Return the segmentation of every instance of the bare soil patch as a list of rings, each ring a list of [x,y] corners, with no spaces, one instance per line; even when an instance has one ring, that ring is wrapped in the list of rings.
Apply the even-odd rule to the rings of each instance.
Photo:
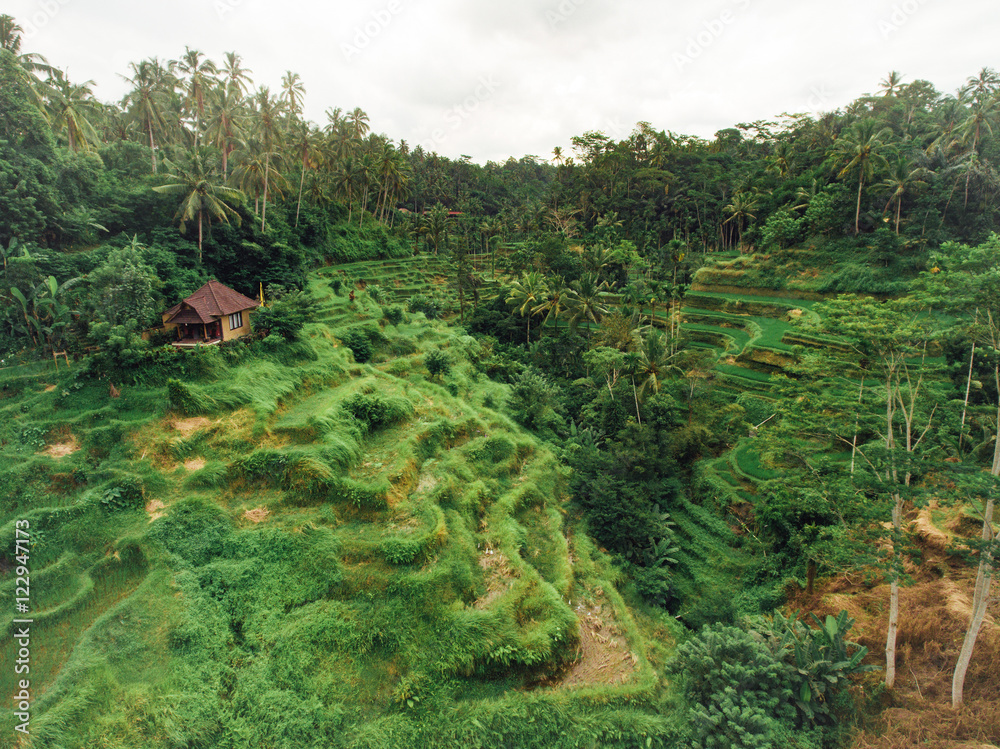
[[[489,608],[493,602],[509,590],[516,575],[514,570],[510,567],[508,558],[499,551],[487,545],[480,556],[479,565],[484,571],[487,590],[486,594],[475,600],[472,607],[482,610]]]
[[[631,651],[627,639],[615,618],[613,608],[604,596],[602,591],[598,590],[593,603],[580,603],[575,607],[580,629],[580,642],[577,659],[571,664],[560,684],[564,687],[582,686],[592,684],[625,684],[636,674],[639,660],[638,655]]]
[[[172,425],[174,429],[180,432],[183,437],[188,437],[195,432],[207,426],[212,422],[205,417],[192,417],[190,418],[174,420]]]
[[[146,505],[145,509],[149,516],[149,523],[165,515],[165,512],[160,512],[165,506],[163,502],[159,500],[152,500]]]
[[[260,507],[247,510],[244,511],[244,517],[254,523],[259,523],[264,521],[270,514],[270,510],[265,507]]]
[[[75,437],[70,435],[68,439],[58,443],[53,443],[43,450],[42,453],[54,458],[61,458],[73,453],[81,448]]]
[[[55,390],[56,389],[56,385],[52,384],[47,386],[43,389],[43,392],[51,392]]]
[[[200,469],[205,466],[206,462],[203,458],[192,458],[184,461],[184,468],[189,471],[195,471]]]

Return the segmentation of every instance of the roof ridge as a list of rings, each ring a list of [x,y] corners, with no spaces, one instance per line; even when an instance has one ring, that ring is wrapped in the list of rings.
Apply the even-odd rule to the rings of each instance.
[[[214,302],[220,316],[224,314],[222,306],[219,301],[215,293],[213,284],[218,284],[219,282],[215,279],[210,279],[206,285],[208,286]]]

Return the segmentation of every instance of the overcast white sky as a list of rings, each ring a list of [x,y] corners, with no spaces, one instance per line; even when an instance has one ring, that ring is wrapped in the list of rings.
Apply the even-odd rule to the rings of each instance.
[[[22,50],[40,52],[77,82],[93,79],[98,99],[113,101],[125,94],[128,63],[155,56],[176,60],[189,45],[220,63],[226,50],[241,53],[256,83],[277,90],[286,69],[299,73],[306,87],[305,116],[323,126],[327,107],[362,108],[368,113],[373,131],[456,158],[465,153],[481,163],[531,154],[548,159],[557,144],[569,153],[570,137],[596,128],[615,138],[626,137],[637,121],[649,121],[655,128],[710,138],[718,129],[787,112],[830,111],[877,87],[893,68],[908,82],[922,77],[949,94],[985,66],[1000,68],[996,41],[1000,26],[1000,4],[993,0],[711,0],[697,3],[672,0],[510,0],[476,3],[457,0],[361,0],[326,2],[243,0],[4,0],[1,12],[11,14],[25,30]]]

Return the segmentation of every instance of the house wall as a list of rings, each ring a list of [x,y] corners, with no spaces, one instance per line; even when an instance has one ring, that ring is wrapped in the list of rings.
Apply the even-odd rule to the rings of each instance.
[[[228,315],[221,317],[222,337],[224,341],[236,339],[248,334],[251,332],[250,319],[250,315],[252,310],[242,310],[242,326],[234,330],[230,330],[229,317]]]

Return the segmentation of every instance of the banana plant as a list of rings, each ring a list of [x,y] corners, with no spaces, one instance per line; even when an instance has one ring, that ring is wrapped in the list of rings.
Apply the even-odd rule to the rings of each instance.
[[[10,293],[20,304],[25,322],[24,331],[36,347],[45,343],[53,351],[61,333],[72,321],[72,316],[79,313],[64,302],[65,291],[81,281],[80,277],[72,278],[61,284],[51,274],[35,287],[30,293],[26,294],[16,287],[11,287]]]

